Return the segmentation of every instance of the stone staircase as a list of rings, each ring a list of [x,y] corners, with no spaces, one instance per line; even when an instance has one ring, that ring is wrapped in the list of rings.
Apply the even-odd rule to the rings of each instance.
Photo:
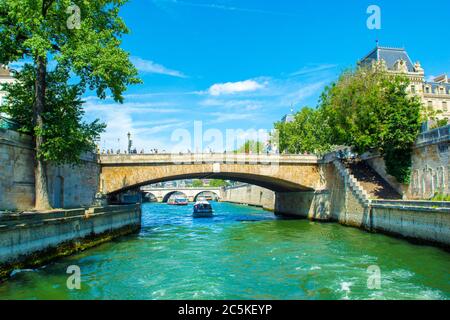
[[[369,195],[363,188],[358,181],[355,176],[351,173],[349,169],[345,167],[341,161],[336,159],[332,162],[341,176],[348,185],[358,200],[365,206],[370,206],[371,202]]]
[[[348,169],[350,173],[358,182],[361,188],[367,193],[369,198],[373,200],[401,200],[402,196],[388,183],[374,170],[364,161],[360,160],[348,160],[342,164]]]

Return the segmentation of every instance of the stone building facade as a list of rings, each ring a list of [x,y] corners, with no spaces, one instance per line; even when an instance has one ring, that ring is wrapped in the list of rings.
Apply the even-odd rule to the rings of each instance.
[[[371,67],[376,66],[392,74],[406,75],[411,82],[407,92],[413,95],[417,95],[426,107],[437,112],[437,119],[450,119],[450,82],[448,76],[444,74],[435,78],[426,80],[425,71],[417,60],[414,64],[404,48],[398,48],[382,47],[377,45],[371,52],[358,62],[359,66]]]
[[[6,66],[0,64],[0,106],[3,102],[3,100],[6,94],[5,92],[1,90],[1,86],[6,83],[11,83],[15,81],[15,80],[12,75],[9,68]]]

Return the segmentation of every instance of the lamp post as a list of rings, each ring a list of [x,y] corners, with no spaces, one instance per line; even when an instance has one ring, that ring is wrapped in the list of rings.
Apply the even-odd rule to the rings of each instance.
[[[127,135],[128,139],[128,154],[132,153],[131,152],[132,142],[131,138],[131,134],[130,131]]]

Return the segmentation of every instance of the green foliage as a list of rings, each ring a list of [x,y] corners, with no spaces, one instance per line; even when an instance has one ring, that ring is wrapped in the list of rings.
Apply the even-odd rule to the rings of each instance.
[[[432,201],[442,201],[449,202],[450,200],[450,195],[441,193],[435,193],[435,194],[431,200]]]
[[[48,73],[45,97],[46,103],[46,110],[43,114],[44,128],[33,127],[33,113],[30,107],[34,102],[35,83],[36,79],[35,70],[30,64],[26,64],[21,72],[16,72],[15,76],[18,81],[13,84],[5,85],[4,88],[8,94],[4,105],[0,107],[0,112],[5,112],[18,122],[20,126],[19,131],[44,137],[44,142],[36,155],[42,159],[58,164],[69,163],[78,163],[80,154],[95,150],[94,142],[105,129],[105,125],[96,121],[89,123],[82,122],[83,113],[81,96],[83,89],[80,85],[68,85],[69,74],[68,70],[61,66]]]
[[[96,121],[90,124],[82,123],[83,114],[81,96],[86,89],[95,91],[100,98],[105,98],[109,91],[115,101],[123,103],[123,93],[130,84],[140,83],[136,69],[129,60],[129,54],[120,48],[122,35],[129,32],[119,14],[119,9],[126,1],[116,0],[79,1],[75,4],[81,9],[79,28],[69,27],[68,21],[75,13],[67,10],[74,3],[69,0],[35,0],[31,1],[13,0],[1,0],[0,5],[0,63],[6,64],[22,59],[30,61],[20,73],[16,74],[19,83],[8,87],[9,97],[4,110],[22,125],[21,130],[41,138],[36,145],[38,159],[60,163],[77,163],[80,153],[93,149],[93,141],[105,127]],[[44,94],[43,111],[39,110],[36,106],[40,93]],[[44,64],[44,76],[37,74],[38,66]],[[50,72],[47,67],[48,60],[57,67]],[[42,116],[42,123],[36,123],[37,116]]]
[[[194,179],[192,182],[192,186],[195,188],[198,188],[203,187],[203,183],[202,180],[198,179]]]
[[[361,153],[372,150],[378,150],[385,158],[387,173],[394,176],[400,183],[408,183],[410,178],[411,156],[411,148],[419,133],[422,119],[422,105],[418,98],[409,96],[406,91],[410,83],[406,77],[389,75],[376,69],[360,69],[344,72],[337,83],[326,89],[321,99],[321,108],[333,129],[330,139],[333,144],[353,146],[356,152]]]
[[[262,153],[264,150],[264,145],[262,142],[258,141],[251,140],[247,140],[237,151],[236,149],[236,153],[247,153],[245,154],[254,153]]]
[[[136,70],[129,60],[129,54],[120,48],[122,34],[129,33],[125,23],[118,15],[120,7],[128,1],[124,0],[77,1],[76,5],[80,8],[80,28],[68,28],[68,21],[74,14],[66,11],[74,3],[70,0],[35,0],[31,1],[15,0],[2,0],[0,4],[0,62],[5,64],[24,58],[29,58],[36,62],[38,57],[51,58],[59,64],[62,64],[76,75],[82,87],[88,87],[92,90],[96,90],[98,97],[105,98],[108,89],[116,101],[123,101],[122,94],[130,84],[140,83]]]
[[[210,181],[209,186],[212,187],[221,187],[228,186],[229,184],[229,183],[223,180],[219,179],[214,179]],[[205,187],[205,186],[202,180],[198,179],[194,179],[192,183],[192,187],[199,188]]]
[[[280,150],[295,154],[298,153],[309,153],[322,154],[330,150],[331,146],[328,141],[330,127],[329,129],[327,122],[323,119],[321,110],[316,110],[305,106],[301,111],[296,114],[293,122],[288,123],[284,122],[279,122],[275,123],[275,129],[278,131],[279,145]]]
[[[223,180],[219,179],[214,179],[210,181],[210,186],[213,187],[225,187],[229,185],[229,183]]]
[[[447,118],[443,118],[445,119],[437,119],[435,120],[433,125],[430,128],[431,130],[443,127],[443,126],[447,126],[449,123],[449,119]]]

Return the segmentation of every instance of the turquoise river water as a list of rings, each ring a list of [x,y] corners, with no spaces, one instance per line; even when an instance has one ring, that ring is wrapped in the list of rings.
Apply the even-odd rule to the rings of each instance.
[[[448,299],[450,295],[450,254],[438,248],[414,245],[405,241],[382,235],[370,233],[332,223],[316,223],[304,220],[287,220],[276,218],[272,213],[256,208],[223,203],[214,203],[215,217],[211,219],[192,219],[192,205],[185,207],[176,207],[163,204],[143,204],[142,230],[139,234],[121,238],[76,255],[61,259],[46,266],[33,270],[16,270],[8,281],[0,284],[0,299]],[[81,290],[69,290],[65,284],[69,276],[66,271],[70,265],[79,265],[81,272]],[[369,266],[376,266],[381,273],[379,289],[368,288]]]

